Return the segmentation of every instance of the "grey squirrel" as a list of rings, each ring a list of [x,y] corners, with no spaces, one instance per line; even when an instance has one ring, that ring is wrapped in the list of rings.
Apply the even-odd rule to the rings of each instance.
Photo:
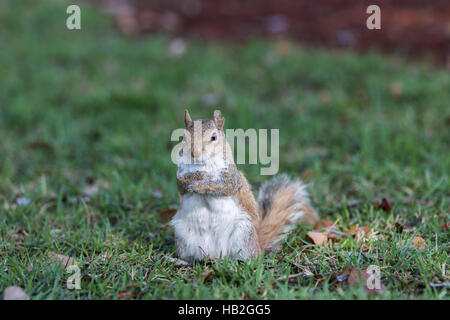
[[[177,212],[171,221],[175,233],[177,252],[180,258],[187,261],[202,260],[206,258],[218,258],[237,254],[239,258],[244,260],[276,247],[292,229],[299,222],[314,226],[318,221],[318,215],[311,206],[305,184],[298,180],[290,180],[287,175],[282,174],[263,184],[259,190],[258,201],[256,201],[249,184],[243,173],[238,170],[234,162],[231,150],[223,131],[224,121],[220,111],[216,110],[212,119],[192,120],[186,109],[185,114],[185,131],[178,160],[177,183],[181,202]]]

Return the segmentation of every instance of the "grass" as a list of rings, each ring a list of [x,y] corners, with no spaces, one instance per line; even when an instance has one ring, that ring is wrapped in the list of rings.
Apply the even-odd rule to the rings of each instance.
[[[120,35],[108,17],[82,2],[82,31],[70,31],[65,28],[65,5],[58,1],[0,1],[0,137],[0,293],[9,285],[21,286],[32,299],[212,299],[408,299],[449,299],[448,288],[435,288],[429,284],[449,281],[444,266],[448,262],[449,232],[440,226],[449,221],[449,167],[450,73],[429,68],[426,63],[405,63],[401,56],[386,57],[373,51],[364,55],[301,48],[284,40],[270,41],[255,40],[246,45],[236,46],[217,42],[201,43],[189,40],[186,53],[178,58],[168,55],[170,36],[162,34],[134,38]],[[313,203],[324,219],[335,221],[342,232],[355,225],[368,226],[379,235],[362,245],[350,237],[326,246],[312,245],[306,234],[308,229],[301,226],[291,234],[280,252],[267,254],[245,264],[231,259],[198,264],[191,268],[176,268],[166,256],[174,256],[173,231],[158,212],[178,204],[175,176],[176,166],[170,162],[170,153],[176,142],[170,142],[171,131],[183,125],[183,109],[188,106],[193,118],[208,118],[219,105],[229,128],[280,128],[280,172],[302,177],[310,186]],[[380,266],[386,290],[382,295],[367,296],[363,288],[349,286],[336,280],[336,275],[350,265],[363,269],[373,264]],[[81,290],[68,290],[65,282],[70,275],[49,257],[50,251],[74,257],[81,269]],[[242,165],[244,171],[255,188],[269,177],[259,175],[259,165]],[[399,232],[395,226],[399,219],[410,221],[421,214],[424,218],[412,232]],[[371,202],[378,197],[391,197],[395,206],[389,213],[374,207]],[[308,267],[316,276],[281,280],[277,278],[299,272],[298,265]],[[428,247],[421,251],[401,243],[416,236],[424,238]],[[346,207],[347,200],[360,199],[364,202],[357,207]]]

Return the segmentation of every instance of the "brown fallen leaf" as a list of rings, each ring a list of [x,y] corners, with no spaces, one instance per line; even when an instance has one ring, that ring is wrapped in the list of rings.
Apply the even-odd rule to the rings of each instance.
[[[355,239],[357,243],[361,242],[362,241],[364,242],[367,237],[369,237],[369,226],[359,227],[355,234]],[[371,232],[371,234],[375,235],[374,232]]]
[[[72,257],[66,255],[58,254],[54,252],[50,252],[49,255],[52,260],[57,260],[61,262],[61,266],[63,269],[67,269],[70,266],[77,263],[76,262]]]
[[[328,240],[329,239],[336,240],[340,240],[344,238],[344,236],[340,233],[339,233],[337,225],[337,221],[335,222],[334,223],[328,220],[323,219],[323,220],[314,227],[315,230],[321,230],[320,226],[322,226],[322,228],[327,235]]]
[[[170,219],[176,214],[177,210],[178,209],[168,208],[163,208],[159,213],[159,217],[164,220],[168,220]]]
[[[382,210],[384,210],[386,212],[390,212],[392,210],[393,206],[392,202],[388,199],[386,198],[382,198],[380,206]]]
[[[4,290],[3,299],[4,300],[30,300],[30,299],[26,293],[19,287],[13,286],[9,286]]]
[[[315,230],[320,230],[322,226],[323,229],[330,228],[334,226],[335,226],[336,223],[334,223],[328,220],[324,219],[322,219],[319,224],[318,222],[314,227]]]
[[[419,250],[423,250],[427,248],[428,246],[425,241],[422,237],[416,236],[411,241],[409,248],[415,248]],[[408,243],[408,241],[404,240],[402,240],[397,243],[398,246],[406,246]]]
[[[346,235],[347,233],[348,235],[352,233],[357,231],[359,228],[358,226],[354,226],[352,227],[346,231]]]
[[[418,249],[419,250],[423,250],[429,246],[425,243],[425,240],[421,237],[416,236],[416,237],[413,238],[412,243],[412,247],[414,247]]]
[[[392,202],[387,198],[384,197],[380,200],[382,201],[375,201],[372,203],[375,208],[380,208],[384,211],[386,212],[390,212],[392,210],[393,206]]]
[[[375,274],[371,274],[367,269],[361,269],[360,271],[354,266],[349,273],[347,283],[350,285],[357,285],[362,284],[367,294],[378,294],[383,293],[386,289],[383,283],[379,279],[378,286],[375,276]]]
[[[314,244],[318,245],[322,245],[328,238],[328,233],[326,232],[323,233],[319,232],[315,232],[311,231],[306,234],[313,240]]]

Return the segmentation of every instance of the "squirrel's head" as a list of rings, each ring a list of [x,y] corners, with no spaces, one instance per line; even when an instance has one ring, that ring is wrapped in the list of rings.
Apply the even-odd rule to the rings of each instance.
[[[208,119],[192,120],[187,110],[185,110],[185,125],[186,127],[182,143],[184,144],[180,155],[188,150],[190,153],[191,159],[197,164],[215,163],[217,164],[229,160],[230,156],[230,148],[226,140],[223,128],[224,126],[224,120],[219,110],[215,110],[212,119]]]

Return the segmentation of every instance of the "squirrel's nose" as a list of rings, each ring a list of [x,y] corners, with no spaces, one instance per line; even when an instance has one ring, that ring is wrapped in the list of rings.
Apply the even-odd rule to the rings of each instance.
[[[195,159],[200,159],[201,157],[201,151],[199,150],[191,150],[191,156]]]
[[[191,148],[191,155],[194,160],[197,161],[201,160],[202,154],[201,148],[195,148],[193,145]]]

